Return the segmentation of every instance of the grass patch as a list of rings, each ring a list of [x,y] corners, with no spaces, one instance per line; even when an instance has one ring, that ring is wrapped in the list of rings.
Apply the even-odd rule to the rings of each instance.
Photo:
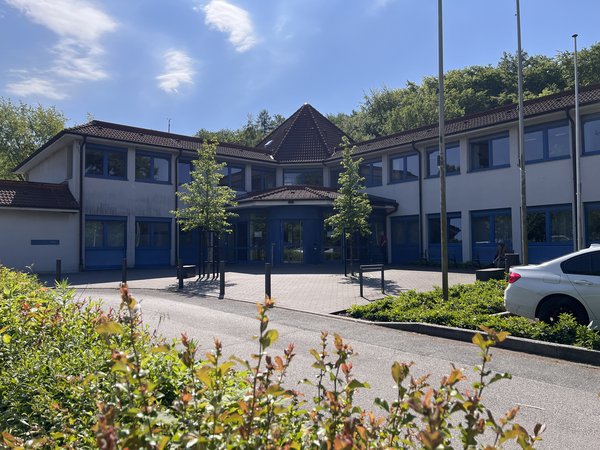
[[[420,322],[476,330],[483,326],[505,331],[515,336],[550,342],[573,345],[600,351],[600,333],[578,324],[570,315],[561,315],[557,323],[551,325],[517,316],[499,316],[494,314],[504,312],[503,293],[507,282],[500,280],[490,280],[485,282],[477,281],[473,284],[465,285],[457,285],[449,288],[449,298],[447,302],[443,300],[442,292],[439,288],[423,293],[412,291],[404,292],[395,297],[390,297],[365,305],[351,307],[348,311],[349,316],[374,321],[405,322]]]

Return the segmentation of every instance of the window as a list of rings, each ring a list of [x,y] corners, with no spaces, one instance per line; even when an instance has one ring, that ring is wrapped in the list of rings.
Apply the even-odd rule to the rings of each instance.
[[[154,220],[138,219],[136,222],[136,239],[135,244],[136,248],[170,248],[170,220]]]
[[[411,153],[409,154],[401,155],[392,157],[390,161],[390,183],[395,183],[400,182],[417,180],[419,177],[419,155],[416,153]]]
[[[447,213],[447,236],[449,244],[457,244],[462,242],[462,230],[460,213]],[[439,214],[429,215],[429,242],[432,244],[441,244],[441,227]]]
[[[170,165],[171,157],[168,155],[162,155],[138,151],[136,153],[136,158],[135,177],[136,181],[159,183],[170,183]]]
[[[584,117],[582,121],[583,143],[583,154],[587,154],[600,153],[600,116],[593,116],[589,117]]]
[[[252,191],[259,191],[268,189],[276,187],[276,173],[274,169],[253,166],[251,169],[251,175]]]
[[[525,130],[524,143],[525,159],[526,163],[565,158],[570,156],[570,144],[569,127],[567,123],[556,123],[552,124],[534,127],[530,127]]]
[[[505,167],[510,166],[509,153],[509,139],[508,135],[500,135],[471,141],[469,149],[470,165],[470,170],[474,171],[481,170]]]
[[[193,165],[191,160],[182,159],[178,161],[178,172],[177,176],[179,185],[191,182],[191,172],[193,168]]]
[[[97,219],[86,219],[85,228],[85,245],[87,249],[96,249],[125,248],[126,226],[126,222],[124,218],[99,218]]]
[[[588,245],[593,242],[598,243],[600,242],[600,203],[590,203],[585,205],[585,222],[587,241]]]
[[[528,240],[530,244],[543,243],[567,244],[573,240],[572,219],[572,214],[570,205],[561,205],[563,206],[541,207],[536,207],[528,208],[527,215]]]
[[[458,143],[446,145],[446,174],[451,175],[460,174],[460,148]],[[439,153],[438,148],[427,149],[428,162],[427,171],[427,177],[439,177]]]
[[[323,171],[320,169],[285,169],[284,172],[284,185],[304,185],[323,186]]]
[[[382,168],[383,170],[382,160],[373,160],[361,163],[359,170],[360,174],[365,180],[365,186],[369,187],[374,186],[382,186]]]
[[[341,166],[338,166],[340,167],[330,168],[330,187],[337,189],[341,187],[339,182],[339,178],[341,174],[344,170]]]
[[[225,185],[237,191],[245,191],[245,170],[244,166],[230,165],[226,165],[221,169],[221,173],[224,175],[220,182],[221,185]]]
[[[600,252],[592,252],[577,256],[565,261],[560,265],[564,273],[578,275],[583,275],[600,276]]]
[[[472,212],[471,215],[472,240],[475,245],[488,244],[495,244],[502,242],[509,244],[512,240],[512,232],[511,215],[510,210],[498,210],[494,211],[480,211]]]
[[[125,148],[103,146],[92,144],[87,144],[85,154],[85,175],[91,177],[95,177],[116,179],[127,180],[127,149]]]

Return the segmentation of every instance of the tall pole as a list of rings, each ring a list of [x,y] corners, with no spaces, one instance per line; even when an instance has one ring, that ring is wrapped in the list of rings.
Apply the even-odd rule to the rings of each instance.
[[[521,42],[520,4],[519,0],[516,0],[516,4],[518,55],[518,159],[520,175],[520,222],[521,242],[522,264],[528,265],[528,238],[527,215],[526,188],[526,174],[524,152],[524,115],[523,92],[523,58]]]
[[[443,296],[444,300],[448,301],[448,256],[447,227],[446,192],[446,160],[445,137],[444,77],[443,58],[443,31],[442,8],[442,0],[438,0],[438,66],[439,70],[438,74],[439,92],[439,162],[440,184],[440,228],[442,287]]]
[[[574,45],[574,71],[575,93],[575,151],[576,173],[576,239],[577,245],[576,250],[580,250],[584,247],[583,230],[583,221],[582,204],[581,189],[580,154],[581,137],[580,136],[580,123],[579,100],[579,82],[578,73],[577,34],[573,34]]]

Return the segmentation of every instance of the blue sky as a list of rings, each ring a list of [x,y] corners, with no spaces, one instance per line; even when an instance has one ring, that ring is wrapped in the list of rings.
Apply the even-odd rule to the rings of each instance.
[[[199,129],[237,128],[245,122],[248,113],[256,114],[262,109],[288,116],[307,101],[323,113],[350,112],[359,106],[366,92],[385,86],[402,88],[408,80],[419,82],[424,76],[437,74],[437,0],[0,0],[0,96],[13,100],[56,107],[65,113],[71,125],[85,122],[88,113],[97,119],[166,131],[168,117],[173,132],[192,135]],[[445,69],[496,63],[504,51],[516,53],[515,0],[445,0],[444,5]],[[587,47],[600,40],[597,21],[600,14],[599,0],[521,0],[523,47],[529,54],[553,55],[573,48],[572,33],[579,33],[578,47]]]

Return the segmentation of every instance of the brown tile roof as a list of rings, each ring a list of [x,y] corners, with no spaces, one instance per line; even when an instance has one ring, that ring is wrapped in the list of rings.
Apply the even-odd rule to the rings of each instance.
[[[67,184],[57,184],[4,180],[0,180],[0,207],[48,209],[79,210],[79,205],[72,195]]]
[[[271,153],[277,162],[305,162],[322,161],[328,158],[333,154],[336,147],[340,144],[342,137],[347,135],[309,104],[305,104],[291,116],[280,126],[274,130],[257,145],[258,149]]]
[[[450,136],[468,131],[511,122],[518,121],[518,108],[516,104],[512,104],[480,113],[449,120],[445,123],[446,136]],[[430,125],[362,142],[357,144],[357,154],[365,153],[397,146],[404,145],[438,138],[438,124]],[[524,102],[524,113],[526,119],[540,115],[574,108],[575,100],[573,91],[568,91],[530,100]],[[600,84],[580,88],[580,106],[600,102]]]
[[[339,195],[337,189],[324,187],[299,185],[283,186],[263,191],[252,192],[243,195],[237,198],[238,204],[265,201],[329,201],[333,202]],[[390,199],[369,194],[368,196],[370,201],[373,206],[397,206],[396,200]]]

